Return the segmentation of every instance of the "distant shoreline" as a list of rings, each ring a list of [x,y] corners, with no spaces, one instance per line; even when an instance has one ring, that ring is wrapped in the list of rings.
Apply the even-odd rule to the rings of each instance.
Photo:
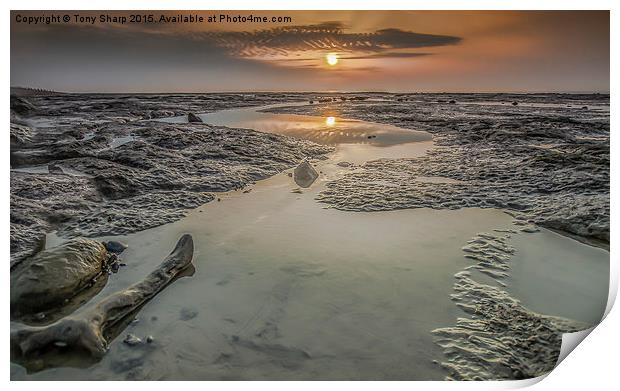
[[[507,92],[422,92],[399,92],[377,91],[222,91],[200,92],[133,92],[129,91],[123,92],[68,92],[26,87],[10,87],[10,94],[20,96],[37,96],[60,95],[176,95],[181,94],[185,95],[234,94],[272,94],[276,93],[287,94],[320,94],[329,95],[338,94],[342,95],[353,94],[369,94],[410,95],[414,94],[421,95],[510,95],[530,96],[535,95],[598,95],[609,96],[610,92]]]

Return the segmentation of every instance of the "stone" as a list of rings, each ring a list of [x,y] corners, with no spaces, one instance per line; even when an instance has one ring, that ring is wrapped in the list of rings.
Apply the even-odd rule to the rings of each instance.
[[[89,285],[95,277],[101,274],[109,259],[109,253],[101,242],[83,238],[77,238],[52,248],[40,252],[20,263],[10,275],[10,302],[12,313],[26,314],[39,312],[61,304]]]
[[[108,241],[103,243],[109,252],[116,254],[119,254],[123,252],[123,251],[127,249],[127,244],[117,241]]]
[[[134,346],[137,345],[142,344],[142,340],[138,337],[132,334],[127,334],[123,342],[124,343],[130,346]]]
[[[188,122],[193,123],[203,123],[203,120],[199,117],[193,113],[189,113],[188,116]]]
[[[297,166],[294,171],[294,180],[300,187],[307,188],[311,186],[318,177],[319,175],[317,172],[307,160],[305,160]]]

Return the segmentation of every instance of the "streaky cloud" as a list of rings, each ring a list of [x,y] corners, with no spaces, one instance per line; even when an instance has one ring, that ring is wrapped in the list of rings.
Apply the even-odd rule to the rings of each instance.
[[[203,38],[213,41],[215,45],[227,49],[231,55],[243,57],[287,56],[292,52],[317,51],[335,51],[357,53],[381,53],[396,49],[408,49],[425,48],[459,44],[463,38],[453,36],[425,34],[397,29],[383,29],[370,33],[347,33],[343,24],[339,22],[329,22],[312,25],[282,27],[245,32],[235,32],[231,31],[202,33]],[[393,53],[388,57],[414,57],[420,55],[416,53]]]

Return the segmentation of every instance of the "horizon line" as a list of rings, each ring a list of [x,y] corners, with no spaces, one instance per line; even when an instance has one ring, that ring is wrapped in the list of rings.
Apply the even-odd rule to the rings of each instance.
[[[105,92],[101,91],[62,91],[43,88],[15,86],[10,86],[11,89],[37,90],[62,94],[155,94],[220,94],[275,93],[308,94],[359,94],[363,93],[368,94],[521,94],[523,95],[530,94],[605,94],[609,95],[611,90],[603,91],[546,91],[542,90],[522,91],[512,91],[508,90],[502,91],[407,91],[366,91],[362,90],[356,91],[344,91],[326,90],[322,91],[302,90],[297,91],[285,90],[280,91],[274,90],[249,90],[227,91],[170,91],[166,92],[162,91],[155,92],[143,91],[116,91],[112,92],[108,91]]]

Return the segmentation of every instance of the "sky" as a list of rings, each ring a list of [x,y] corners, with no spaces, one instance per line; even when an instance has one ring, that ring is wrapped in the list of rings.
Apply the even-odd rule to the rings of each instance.
[[[69,92],[206,92],[265,91],[359,91],[426,92],[609,92],[610,58],[609,11],[211,11],[85,11],[11,11],[11,85]],[[100,14],[128,18],[130,14],[152,14],[156,21],[162,16],[199,15],[205,19],[203,23],[123,23],[100,21]],[[268,17],[268,23],[219,21],[220,14]],[[59,22],[30,24],[24,22],[28,17],[59,15]],[[74,20],[76,15],[95,17],[95,22]],[[271,21],[272,17],[290,17],[285,22]],[[64,15],[70,15],[69,23],[61,21]],[[216,22],[209,22],[208,16],[216,16]]]

